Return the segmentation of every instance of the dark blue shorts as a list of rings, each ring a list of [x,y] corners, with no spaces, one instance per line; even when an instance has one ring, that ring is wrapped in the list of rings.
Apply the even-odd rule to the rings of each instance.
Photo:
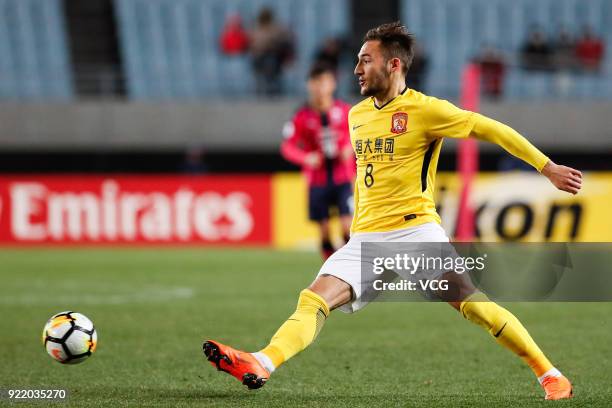
[[[329,211],[330,207],[334,207],[338,209],[339,215],[351,215],[352,198],[353,190],[350,182],[337,185],[333,184],[329,184],[325,186],[314,186],[309,188],[309,219],[313,221],[321,221],[329,218]]]

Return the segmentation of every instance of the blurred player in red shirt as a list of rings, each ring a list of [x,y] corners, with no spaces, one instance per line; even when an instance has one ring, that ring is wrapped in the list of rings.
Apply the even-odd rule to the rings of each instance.
[[[352,199],[353,189],[352,182],[355,176],[355,158],[349,137],[348,118],[349,104],[334,98],[336,87],[335,72],[331,66],[324,64],[315,64],[310,70],[307,83],[308,93],[308,102],[297,111],[290,122],[286,124],[283,130],[284,141],[281,146],[281,153],[285,159],[300,166],[309,186],[309,219],[319,224],[323,259],[327,259],[334,251],[330,238],[329,223],[329,211],[331,206],[337,208],[341,223],[345,242],[349,239],[352,216]]]

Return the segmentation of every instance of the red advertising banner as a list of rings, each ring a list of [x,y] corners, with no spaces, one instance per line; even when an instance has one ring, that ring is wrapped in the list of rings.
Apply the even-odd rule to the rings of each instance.
[[[44,175],[0,176],[0,244],[38,243],[49,244],[145,244],[149,243],[232,244],[247,244],[266,245],[271,243],[271,180],[269,176],[193,176],[137,175],[106,176],[72,175],[52,176]]]

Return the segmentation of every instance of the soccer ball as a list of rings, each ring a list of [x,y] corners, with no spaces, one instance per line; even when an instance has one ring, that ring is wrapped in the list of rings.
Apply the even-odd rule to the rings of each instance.
[[[82,314],[69,311],[65,311],[52,316],[47,322],[43,330],[42,340],[46,350],[51,357],[57,361],[64,364],[73,364],[80,363],[87,359],[95,351],[97,344],[97,333],[91,320]]]

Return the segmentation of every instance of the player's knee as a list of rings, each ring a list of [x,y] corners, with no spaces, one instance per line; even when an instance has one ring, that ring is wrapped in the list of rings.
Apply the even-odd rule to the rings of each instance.
[[[318,277],[307,289],[311,291],[322,298],[326,303],[329,309],[332,310],[350,301],[352,297],[352,291],[350,285],[335,276],[329,275],[323,275]]]
[[[460,274],[453,271],[445,273],[442,277],[443,280],[447,281],[447,286],[444,290],[440,290],[435,293],[439,296],[439,298],[450,303],[454,307],[459,310],[459,306],[466,300],[476,295],[477,291],[468,274]]]

